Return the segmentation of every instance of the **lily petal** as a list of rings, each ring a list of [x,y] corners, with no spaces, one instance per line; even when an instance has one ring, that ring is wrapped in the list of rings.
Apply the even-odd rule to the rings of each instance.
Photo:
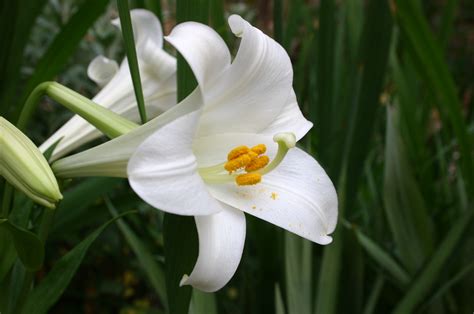
[[[334,231],[337,220],[337,208],[338,204],[336,192],[332,183],[322,167],[308,154],[297,148],[293,148],[288,153],[284,160],[274,171],[264,176],[262,182],[254,186],[241,187],[234,184],[208,185],[211,194],[222,202],[262,219],[319,244],[329,244],[333,239],[327,235]]]
[[[199,239],[199,255],[195,266],[190,276],[184,275],[180,285],[191,285],[200,290],[207,292],[213,292],[222,288],[233,276],[240,262],[242,255],[245,241],[246,229],[245,215],[240,211],[225,205],[225,209],[216,214],[205,216],[196,216],[195,218]]]
[[[201,136],[225,132],[237,132],[258,133],[270,125],[281,112],[291,91],[293,72],[289,56],[281,45],[237,15],[231,15],[228,20],[233,33],[242,38],[239,49],[235,58],[228,70],[213,84],[212,89],[204,89],[203,92],[206,105],[202,119],[199,134]],[[231,123],[238,117],[239,123]]]
[[[206,91],[212,87],[212,85],[230,65],[231,59],[230,53],[223,39],[211,28],[203,24],[195,22],[186,22],[175,26],[170,34],[164,38],[176,48],[185,59],[190,66],[201,88]],[[206,97],[206,92],[202,94]]]
[[[107,84],[117,73],[119,68],[118,63],[114,60],[106,58],[105,56],[99,55],[91,61],[87,69],[87,73],[88,77],[101,87]]]
[[[59,160],[52,165],[53,170],[57,176],[63,177],[84,176],[102,176],[123,177],[127,177],[127,165],[130,158],[143,141],[163,126],[180,117],[202,108],[202,98],[199,89],[197,89],[179,104],[173,107],[161,115],[132,131],[126,134],[113,139],[105,143],[71,156]]]
[[[290,58],[283,48],[275,41],[237,15],[232,15],[229,19],[229,24],[233,32],[242,39],[238,52],[232,64],[228,65],[230,59],[228,50],[224,42],[216,32],[207,26],[193,22],[186,22],[175,27],[170,35],[164,38],[169,42],[182,54],[192,69],[202,91],[205,103],[204,113],[201,119],[198,136],[205,136],[225,132],[238,132],[257,133],[265,129],[280,114],[291,91],[293,73]],[[238,117],[240,123],[230,123]]]
[[[299,140],[312,128],[313,124],[304,117],[299,107],[294,90],[292,90],[287,100],[285,105],[280,113],[274,121],[261,132],[263,134],[267,134],[271,135],[279,133],[290,132],[295,134],[297,142]]]
[[[197,162],[192,150],[193,136],[197,127],[201,111],[197,110],[179,118],[162,127],[140,144],[128,163],[127,173],[131,187],[141,198],[154,207],[163,211],[181,215],[208,215],[222,210],[221,204],[211,196],[197,170]]]

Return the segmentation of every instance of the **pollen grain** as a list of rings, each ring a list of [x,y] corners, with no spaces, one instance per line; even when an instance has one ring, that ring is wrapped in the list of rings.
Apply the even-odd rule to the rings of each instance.
[[[224,168],[230,173],[236,171],[241,168],[245,167],[252,161],[251,157],[247,154],[244,154],[240,156],[229,161],[225,163]]]
[[[242,155],[246,154],[251,150],[246,146],[239,146],[233,149],[229,152],[227,157],[228,161],[234,160]]]
[[[257,173],[253,172],[255,173],[250,173],[242,174],[236,177],[236,183],[241,186],[246,185],[254,185],[260,182],[261,182],[262,177],[260,173]]]
[[[259,156],[259,157],[254,159],[249,163],[246,166],[244,171],[251,172],[264,168],[268,164],[270,160],[268,156],[264,155],[263,156]]]
[[[252,151],[258,154],[259,155],[264,154],[266,151],[266,145],[264,144],[259,144],[251,148],[251,152]]]

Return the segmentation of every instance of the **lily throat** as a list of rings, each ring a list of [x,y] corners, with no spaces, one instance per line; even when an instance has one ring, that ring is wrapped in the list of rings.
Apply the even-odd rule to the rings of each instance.
[[[267,148],[265,144],[259,144],[250,148],[244,145],[233,148],[227,155],[227,161],[213,166],[200,168],[199,167],[198,171],[204,182],[212,184],[227,183],[234,181],[238,186],[253,185],[260,183],[264,175],[275,169],[284,159],[288,151],[296,145],[296,136],[292,133],[278,133],[272,138],[278,145],[278,150],[274,159],[270,161],[269,157],[265,155]]]

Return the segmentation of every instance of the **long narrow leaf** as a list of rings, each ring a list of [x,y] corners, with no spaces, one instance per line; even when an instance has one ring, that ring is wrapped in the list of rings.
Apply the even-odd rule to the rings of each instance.
[[[406,271],[385,251],[374,241],[365,235],[359,230],[357,228],[353,228],[359,242],[366,251],[377,263],[380,266],[390,274],[397,282],[403,286],[407,286],[410,281],[410,277]]]
[[[166,293],[165,276],[162,268],[153,257],[149,249],[139,238],[128,225],[124,220],[117,220],[116,223],[122,234],[137,257],[145,272],[147,277],[161,301],[165,303],[167,302]],[[118,214],[113,205],[109,199],[106,199],[106,203],[109,210],[115,218]]]
[[[412,54],[417,61],[416,63],[418,70],[425,79],[429,89],[437,98],[437,104],[440,111],[442,119],[452,128],[458,140],[460,152],[462,156],[461,161],[461,165],[466,178],[468,188],[471,194],[474,192],[474,165],[472,157],[472,139],[469,138],[466,125],[461,112],[462,107],[458,97],[455,84],[447,65],[443,58],[443,53],[441,48],[430,29],[427,21],[421,9],[421,7],[416,1],[406,0],[396,0],[397,8],[396,15],[402,30],[402,38],[409,48],[408,52]]]
[[[146,123],[147,119],[144,98],[142,89],[139,69],[132,25],[128,0],[117,0],[117,5],[119,13],[121,26],[127,57],[129,67],[131,75],[139,112],[142,123]]]
[[[462,238],[462,235],[466,228],[469,224],[473,215],[472,211],[467,212],[455,222],[426,266],[417,278],[414,279],[413,284],[406,294],[394,310],[394,314],[412,313],[434,287],[439,275],[448,259],[451,257],[454,250]]]
[[[29,314],[43,314],[48,312],[50,308],[54,305],[66,289],[81,263],[90,247],[99,236],[107,227],[118,219],[133,212],[126,212],[108,221],[91,234],[85,239],[59,260],[45,278],[31,293],[23,309],[22,313]]]

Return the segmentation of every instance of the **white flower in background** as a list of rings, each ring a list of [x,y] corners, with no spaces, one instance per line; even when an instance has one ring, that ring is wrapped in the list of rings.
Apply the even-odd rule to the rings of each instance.
[[[61,160],[52,165],[57,175],[66,177],[96,175],[128,176],[130,184],[137,194],[151,205],[164,211],[180,215],[194,215],[199,236],[199,257],[192,273],[183,277],[182,285],[187,284],[204,291],[215,291],[221,288],[231,279],[241,259],[245,240],[246,226],[244,212],[258,217],[317,243],[328,244],[333,240],[329,235],[334,231],[337,220],[337,196],[332,182],[316,160],[294,145],[311,129],[312,124],[304,118],[298,106],[292,86],[293,72],[289,57],[280,45],[237,15],[229,17],[230,27],[235,35],[242,38],[238,52],[232,63],[228,48],[217,33],[207,26],[192,21],[178,25],[166,39],[184,56],[198,81],[200,87],[179,104],[150,122],[122,136],[89,150]]]
[[[141,9],[131,10],[131,16],[133,27],[141,79],[147,114],[150,117],[155,117],[176,104],[176,59],[163,50],[163,33],[159,20],[152,12]],[[115,61],[99,55],[90,63],[87,73],[90,78],[103,88],[92,100],[97,103],[135,122],[140,121],[128,63],[126,57],[119,68]],[[54,150],[50,160],[57,159],[84,144],[101,136],[100,132],[79,116],[75,115],[40,146],[40,150],[44,152],[57,141],[61,140]],[[115,19],[112,23],[116,26],[120,27],[119,19]]]

